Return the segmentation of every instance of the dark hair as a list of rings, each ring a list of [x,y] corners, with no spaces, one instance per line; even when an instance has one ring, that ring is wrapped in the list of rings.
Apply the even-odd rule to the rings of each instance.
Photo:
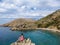
[[[23,33],[20,34],[23,35]]]

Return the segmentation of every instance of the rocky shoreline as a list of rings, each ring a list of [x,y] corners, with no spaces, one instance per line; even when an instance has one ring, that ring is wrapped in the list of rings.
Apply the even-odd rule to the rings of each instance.
[[[43,28],[36,28],[36,29],[40,30],[38,29],[45,30],[55,32],[60,32],[60,30],[55,29]]]
[[[11,28],[12,31],[19,31],[24,30],[22,31],[31,30],[41,30],[48,31],[55,32],[59,32],[60,34],[60,30],[55,29],[43,28],[27,28],[15,29]]]
[[[46,28],[16,28],[10,27],[10,29],[10,30],[15,31],[24,31],[28,30],[26,31],[33,30],[39,30],[48,31],[55,32],[56,34],[56,32],[60,33],[60,30],[56,29],[52,29]],[[9,27],[9,26],[1,26],[4,27]]]
[[[10,29],[10,30],[15,31],[21,31],[32,30],[39,30],[48,31],[55,32],[59,32],[60,34],[60,30],[56,29],[52,29],[46,28],[16,28],[10,27]],[[4,27],[9,27],[9,26],[1,26]]]

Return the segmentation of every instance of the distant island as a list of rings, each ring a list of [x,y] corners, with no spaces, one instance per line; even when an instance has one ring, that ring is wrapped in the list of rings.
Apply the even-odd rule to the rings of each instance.
[[[25,30],[38,29],[49,29],[60,30],[60,9],[56,11],[51,14],[50,14],[47,16],[38,20],[35,20],[27,18],[22,18],[14,20],[8,23],[2,25],[2,26],[7,27],[11,27],[11,30]]]

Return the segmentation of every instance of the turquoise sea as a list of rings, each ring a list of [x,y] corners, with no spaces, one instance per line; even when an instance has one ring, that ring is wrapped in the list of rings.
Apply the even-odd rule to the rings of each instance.
[[[0,27],[0,45],[9,45],[13,42],[14,42],[18,39],[21,34],[22,33],[23,33],[25,38],[30,38],[34,44],[35,43],[37,45],[60,45],[60,36],[47,32],[44,32],[40,30],[34,31],[11,31],[9,27]]]

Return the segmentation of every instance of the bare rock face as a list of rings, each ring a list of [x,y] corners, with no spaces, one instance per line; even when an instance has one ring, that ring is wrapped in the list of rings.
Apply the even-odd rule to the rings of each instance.
[[[24,42],[19,42],[17,41],[11,44],[12,45],[35,45],[34,42],[33,44],[29,38],[28,39],[23,41]]]

